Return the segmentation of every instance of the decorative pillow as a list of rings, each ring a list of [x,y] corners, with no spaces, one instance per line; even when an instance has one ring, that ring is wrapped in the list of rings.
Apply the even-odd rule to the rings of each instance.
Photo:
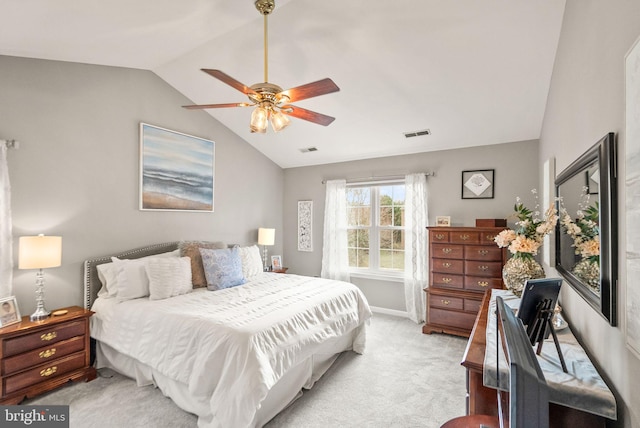
[[[183,257],[179,258],[159,258],[146,260],[146,272],[149,279],[149,295],[150,300],[159,300],[187,293],[192,290],[192,282],[190,257]]]
[[[263,272],[263,262],[260,253],[260,251],[257,245],[245,247],[239,247],[239,252],[242,264],[242,268],[244,277],[248,278]]]
[[[172,259],[177,258],[175,252],[169,252],[160,254],[148,256],[136,259],[120,259],[111,257],[117,272],[117,298],[119,302],[142,297],[149,296],[149,279],[146,272],[146,265],[147,261],[155,259]]]
[[[117,270],[113,262],[104,263],[97,266],[97,271],[98,277],[102,285],[101,289],[99,291],[97,296],[103,298],[112,298],[116,296],[118,291],[117,284]]]
[[[186,256],[191,258],[191,262],[192,278],[193,288],[206,287],[207,283],[201,257],[199,250],[200,248],[213,249],[226,249],[227,245],[223,242],[217,241],[218,242],[202,241],[184,241],[179,243],[180,256],[182,257]]]
[[[201,248],[200,251],[207,283],[208,290],[218,290],[237,286],[245,283],[245,279],[243,275],[241,261],[238,248],[236,247],[229,249],[209,249]]]

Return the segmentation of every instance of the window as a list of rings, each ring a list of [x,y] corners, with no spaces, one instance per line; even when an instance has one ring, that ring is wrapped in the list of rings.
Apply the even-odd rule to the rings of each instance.
[[[400,183],[369,186],[347,186],[348,240],[349,266],[353,272],[361,272],[391,274],[397,274],[404,271],[404,255],[405,223],[404,219],[405,185]]]

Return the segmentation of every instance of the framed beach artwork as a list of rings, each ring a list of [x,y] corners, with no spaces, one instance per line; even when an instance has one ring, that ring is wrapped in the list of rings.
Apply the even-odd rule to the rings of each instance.
[[[627,346],[640,357],[640,288],[636,279],[640,276],[640,37],[634,44],[626,56],[625,61],[625,96],[626,100],[625,113],[626,134],[625,143],[626,150],[625,157],[626,172],[625,183],[626,207],[625,206],[626,218],[626,282],[626,332]]]
[[[147,124],[141,122],[140,127],[140,210],[180,211],[193,211],[214,212],[214,177],[215,143],[209,140]]]
[[[312,223],[313,201],[298,201],[298,251],[309,252],[313,252],[312,241]]]

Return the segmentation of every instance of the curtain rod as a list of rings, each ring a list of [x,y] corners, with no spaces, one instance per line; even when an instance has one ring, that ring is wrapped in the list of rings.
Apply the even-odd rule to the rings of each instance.
[[[374,176],[346,179],[347,184],[354,184],[352,183],[364,184],[370,182],[385,181],[400,180],[404,180],[406,175],[390,175],[386,176]],[[425,172],[424,175],[428,177],[430,176],[434,176],[437,174],[434,172]],[[326,185],[327,179],[323,179],[321,183]]]
[[[8,149],[19,149],[19,147],[20,143],[18,141],[14,140],[0,140],[0,144],[4,144]]]

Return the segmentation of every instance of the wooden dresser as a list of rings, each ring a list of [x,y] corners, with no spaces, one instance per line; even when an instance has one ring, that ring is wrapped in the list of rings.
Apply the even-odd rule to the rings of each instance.
[[[485,291],[491,288],[503,288],[502,268],[506,260],[506,249],[500,249],[494,241],[495,236],[506,228],[502,227],[429,227],[429,257],[430,287],[425,290],[427,294],[427,321],[423,328],[423,333],[440,332],[468,337],[471,331]]]
[[[41,322],[30,322],[28,316],[23,317],[21,322],[0,329],[0,378],[1,384],[0,405],[12,405],[63,385],[70,381],[85,379],[89,381],[96,378],[96,369],[90,366],[89,327],[89,319],[93,313],[80,307],[63,308],[68,311],[65,315],[53,316]]]

